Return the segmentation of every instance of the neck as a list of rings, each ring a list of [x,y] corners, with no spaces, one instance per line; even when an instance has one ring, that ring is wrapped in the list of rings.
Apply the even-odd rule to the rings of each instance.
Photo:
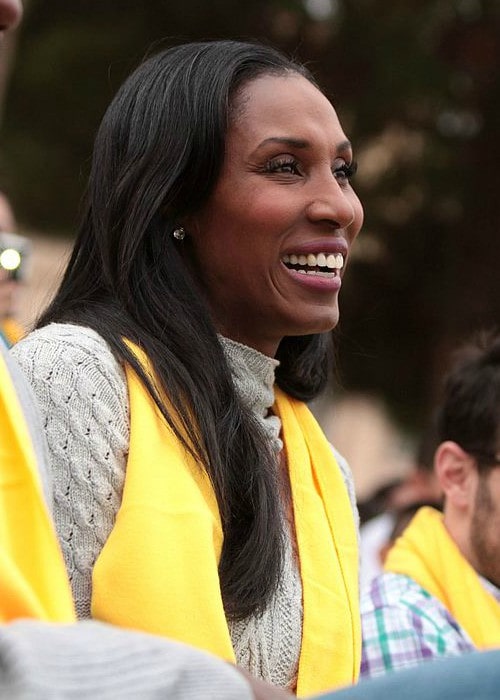
[[[476,563],[472,554],[470,543],[469,531],[464,520],[463,514],[457,514],[451,505],[445,502],[443,513],[443,523],[450,537],[456,545],[464,559],[477,571]]]
[[[277,451],[281,451],[282,445],[279,436],[281,427],[279,419],[273,415],[271,409],[274,402],[274,389],[275,371],[279,364],[277,360],[268,356],[253,348],[219,335],[220,341],[230,368],[236,390],[244,406],[252,412],[258,422],[270,438]]]
[[[254,336],[251,337],[244,333],[229,331],[229,329],[219,328],[219,335],[227,340],[232,341],[255,351],[260,354],[265,356],[268,358],[275,358],[278,348],[282,338],[270,338],[262,337],[258,338]]]

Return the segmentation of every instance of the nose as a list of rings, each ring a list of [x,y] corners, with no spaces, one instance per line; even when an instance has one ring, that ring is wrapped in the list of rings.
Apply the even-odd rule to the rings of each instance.
[[[308,219],[316,223],[324,222],[335,228],[347,229],[354,221],[361,204],[348,182],[344,184],[335,178],[330,171],[320,182],[311,183],[311,201],[307,208]]]
[[[0,0],[0,30],[3,31],[13,28],[19,23],[22,15],[22,5],[21,0]]]

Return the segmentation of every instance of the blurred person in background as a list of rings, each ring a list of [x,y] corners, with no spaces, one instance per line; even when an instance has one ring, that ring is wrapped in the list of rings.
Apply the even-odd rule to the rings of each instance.
[[[483,335],[461,348],[445,381],[443,398],[438,408],[436,422],[438,444],[434,458],[436,476],[444,497],[443,513],[428,507],[420,508],[386,556],[383,574],[374,579],[362,599],[363,650],[362,675],[369,677],[412,666],[438,657],[459,655],[478,649],[500,646],[500,336]]]
[[[372,497],[365,502],[359,504],[360,515],[362,524],[360,530],[360,588],[362,593],[366,590],[376,576],[382,573],[384,561],[389,548],[393,543],[395,533],[399,533],[402,522],[415,506],[425,504],[441,508],[442,492],[434,468],[434,454],[437,444],[434,426],[431,424],[424,430],[417,453],[414,467],[402,478],[384,485],[378,489]]]
[[[24,334],[24,330],[16,318],[21,283],[24,279],[27,259],[30,247],[28,239],[16,234],[17,227],[12,207],[6,195],[0,191],[0,335],[7,344],[11,345],[18,341]]]
[[[0,41],[5,31],[14,29],[19,23],[21,19],[23,9],[21,0],[0,0]]]

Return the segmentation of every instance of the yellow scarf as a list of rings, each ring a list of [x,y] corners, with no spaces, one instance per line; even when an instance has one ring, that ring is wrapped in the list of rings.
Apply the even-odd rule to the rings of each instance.
[[[0,329],[3,333],[8,342],[9,346],[13,345],[19,341],[25,335],[25,331],[18,322],[11,318],[5,318],[1,323],[1,327]]]
[[[477,647],[482,649],[500,645],[500,605],[490,593],[486,591],[477,574],[463,556],[445,528],[442,514],[434,509],[425,506],[419,510],[406,529],[390,551],[384,568],[388,571],[408,576],[417,582],[421,587],[440,600],[469,636]]]
[[[93,616],[116,624],[167,636],[209,651],[229,661],[235,660],[220,591],[218,567],[223,538],[217,502],[206,472],[187,454],[167,426],[136,374],[128,366],[126,370],[130,403],[130,445],[123,499],[114,528],[95,565],[93,577]],[[304,601],[303,640],[299,662],[297,695],[304,696],[354,682],[357,678],[360,660],[360,629],[358,605],[357,540],[351,506],[345,485],[329,444],[305,405],[277,391],[275,410],[281,418],[291,482]],[[132,349],[146,368],[147,361],[137,348]]]
[[[2,356],[0,356],[0,619],[2,623],[25,617],[57,622],[71,622],[75,620],[71,594],[64,566],[50,518],[45,506],[37,469],[36,460],[29,433],[11,378]]]

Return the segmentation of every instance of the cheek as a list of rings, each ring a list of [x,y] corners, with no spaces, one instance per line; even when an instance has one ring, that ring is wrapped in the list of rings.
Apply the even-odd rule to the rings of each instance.
[[[225,216],[227,220],[231,221],[233,226],[238,226],[240,230],[269,236],[287,228],[287,222],[296,218],[300,208],[301,204],[296,195],[285,187],[271,187],[268,182],[264,184],[240,189],[239,196],[233,196],[226,201],[232,201],[232,205],[225,208]]]
[[[295,197],[287,196],[283,189],[279,192],[253,187],[246,187],[231,192],[226,189],[219,191],[207,209],[193,221],[193,254],[200,275],[210,286],[222,283],[241,286],[245,277],[247,286],[263,285],[263,278],[267,279],[273,274],[272,270],[279,258],[279,253],[282,237],[297,218],[297,202]]]

